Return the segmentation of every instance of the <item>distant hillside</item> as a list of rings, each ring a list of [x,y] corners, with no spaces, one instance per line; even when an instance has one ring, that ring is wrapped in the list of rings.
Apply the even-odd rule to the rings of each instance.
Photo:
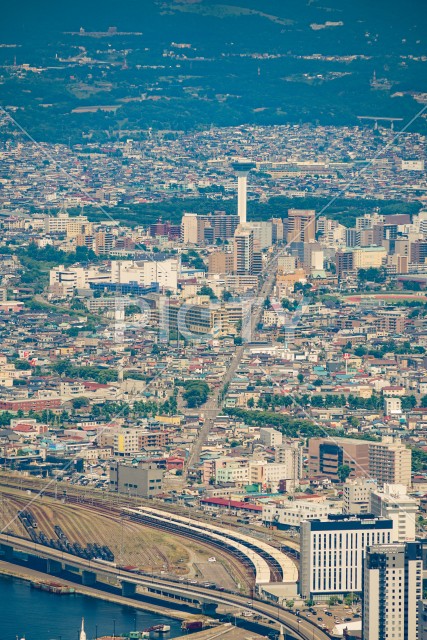
[[[421,106],[413,99],[426,90],[427,17],[418,0],[399,1],[287,0],[139,0],[74,2],[64,6],[52,0],[28,1],[5,4],[0,25],[1,104],[18,108],[19,122],[41,140],[76,142],[89,134],[100,140],[116,135],[135,136],[140,129],[185,129],[242,124],[275,124],[307,122],[331,125],[355,125],[360,115],[394,117],[410,120]],[[426,131],[426,118],[415,121],[413,129]]]

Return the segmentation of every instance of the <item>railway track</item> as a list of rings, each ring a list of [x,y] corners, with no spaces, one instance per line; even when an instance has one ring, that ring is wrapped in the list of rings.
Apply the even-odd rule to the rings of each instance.
[[[34,478],[24,478],[20,476],[13,478],[8,474],[0,473],[0,486],[21,490],[25,490],[48,497],[60,499],[67,504],[75,504],[82,508],[95,512],[117,523],[123,514],[123,507],[128,506],[135,508],[141,505],[153,507],[153,501],[123,495],[105,494],[91,490],[90,496],[87,489],[69,485],[65,483],[53,482],[46,487],[46,480]],[[284,579],[281,568],[269,554],[259,550],[254,544],[251,548],[264,558],[270,568],[272,582],[280,582]],[[248,571],[248,568],[235,552],[230,555],[230,549],[226,549],[225,553],[235,558],[240,565],[244,567],[244,583],[251,588],[253,584],[253,570]],[[293,546],[281,544],[281,549],[294,559],[300,557],[297,549]],[[235,529],[237,537],[240,529],[236,524],[227,522],[227,527]],[[182,509],[172,508],[169,504],[167,508],[173,513],[182,514]],[[173,534],[184,539],[188,536],[174,530]],[[144,522],[146,526],[153,527],[153,522]],[[202,535],[198,541],[207,545]],[[161,510],[166,507],[162,503]],[[32,499],[28,495],[28,502]],[[210,541],[208,546],[212,546]]]
[[[111,505],[110,501],[106,500],[101,497],[87,497],[80,495],[73,495],[61,496],[53,489],[48,489],[43,492],[43,496],[50,498],[60,498],[62,503],[58,503],[58,507],[61,508],[63,499],[67,505],[75,505],[79,508],[92,514],[96,514],[116,524],[123,518],[122,505]],[[232,553],[232,550],[224,545],[221,548],[218,544],[218,549],[228,557],[235,579],[247,588],[249,593],[253,587],[254,581],[254,575],[247,565],[238,554]],[[207,544],[203,536],[189,536],[181,531],[172,531],[165,527],[157,527],[160,529],[186,541],[190,538],[199,543],[204,547],[210,549],[213,545]],[[23,483],[25,486],[19,487],[14,483],[10,483],[0,482],[0,489],[6,487],[14,491],[28,490],[31,485],[31,481]],[[160,559],[162,563],[168,566],[170,564],[167,557],[160,549],[157,545],[150,545],[150,553],[155,553]],[[13,498],[17,504],[17,512],[32,500],[29,495],[27,499],[23,496],[16,497],[14,494]],[[155,528],[149,523],[140,523],[151,528]],[[34,485],[31,490],[34,491]]]

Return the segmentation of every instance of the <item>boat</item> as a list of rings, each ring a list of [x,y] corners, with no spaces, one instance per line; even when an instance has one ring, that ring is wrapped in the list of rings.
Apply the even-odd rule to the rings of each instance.
[[[159,624],[151,627],[145,630],[145,631],[158,633],[160,634],[169,632],[171,628],[170,625],[164,624]]]
[[[32,588],[51,593],[59,595],[67,595],[75,593],[75,589],[68,585],[60,583],[40,581],[32,581],[31,586]]]

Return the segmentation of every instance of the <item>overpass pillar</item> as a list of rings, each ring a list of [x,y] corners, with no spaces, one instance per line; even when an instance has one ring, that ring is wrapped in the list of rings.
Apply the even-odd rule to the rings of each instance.
[[[216,612],[216,610],[218,606],[216,603],[210,602],[203,602],[201,608],[203,614],[209,616],[214,616]]]
[[[92,586],[96,583],[97,577],[95,572],[86,570],[82,570],[82,584],[86,586]]]
[[[126,581],[122,581],[121,586],[122,596],[127,597],[131,597],[135,596],[136,590],[136,584],[129,582]]]
[[[59,561],[52,559],[47,559],[47,573],[54,575],[57,574],[61,573],[62,569],[62,563]]]

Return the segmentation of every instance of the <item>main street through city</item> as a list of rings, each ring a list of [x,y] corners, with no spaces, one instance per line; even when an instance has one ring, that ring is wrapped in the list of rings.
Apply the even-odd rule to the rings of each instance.
[[[189,470],[199,462],[202,447],[206,440],[210,430],[215,420],[220,413],[223,405],[223,395],[229,383],[234,376],[239,366],[244,353],[245,347],[243,345],[237,347],[231,360],[221,386],[213,392],[206,403],[201,409],[204,416],[204,422],[192,447],[182,478],[186,480]],[[251,334],[245,337],[251,339],[257,335],[257,328],[260,321],[264,306],[264,302],[270,295],[274,285],[276,275],[275,270],[269,268],[274,262],[275,258],[273,256],[269,261],[263,272],[266,277],[256,298],[254,298],[252,305],[248,305],[248,310],[251,315],[248,328]]]

